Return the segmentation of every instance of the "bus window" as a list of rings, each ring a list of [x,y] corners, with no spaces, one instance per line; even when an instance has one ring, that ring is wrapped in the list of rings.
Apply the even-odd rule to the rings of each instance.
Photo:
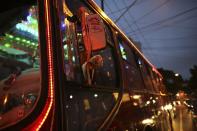
[[[126,75],[126,83],[128,88],[129,86],[129,89],[140,89],[144,88],[144,87],[141,76],[140,77],[140,72],[138,68],[137,67],[137,66],[134,55],[132,51],[132,48],[127,45],[126,42],[125,42],[120,38],[118,38],[118,41],[120,50],[123,63],[124,68],[124,72]]]
[[[65,99],[66,103],[65,107],[66,113],[68,120],[68,129],[71,131],[79,131],[77,130],[84,131],[92,131],[98,129],[99,127],[103,122],[106,118],[107,115],[109,114],[113,107],[116,102],[116,96],[119,93],[96,92],[98,91],[84,91],[80,90],[82,91],[68,91],[68,92]]]
[[[67,79],[84,83],[88,85],[92,85],[112,87],[116,87],[117,85],[117,77],[115,67],[116,69],[114,58],[114,46],[111,45],[112,41],[111,35],[109,27],[107,25],[103,26],[108,29],[105,29],[105,34],[109,40],[106,40],[107,45],[103,48],[98,50],[93,50],[92,49],[90,58],[88,60],[87,50],[84,43],[85,43],[84,40],[82,32],[82,27],[78,20],[76,23],[74,23],[67,21],[66,25],[67,27],[65,38],[64,37],[63,40],[65,39],[64,44],[64,50],[65,66],[65,70],[67,78]]]
[[[148,91],[153,92],[154,92],[153,84],[150,77],[150,72],[148,72],[148,70],[146,69],[148,69],[146,64],[141,58],[137,56],[137,62],[142,75],[145,85],[148,90]]]
[[[67,19],[65,22],[65,29],[62,30],[63,49],[66,81],[68,84],[64,85],[66,86],[63,100],[65,104],[64,105],[65,116],[67,120],[66,122],[67,129],[72,131],[77,130],[85,131],[92,130],[97,130],[105,120],[112,110],[117,101],[119,96],[117,80],[117,72],[114,55],[115,49],[112,40],[112,36],[107,36],[113,33],[107,33],[111,31],[109,27],[104,23],[105,38],[111,39],[110,41],[106,39],[104,47],[96,50],[91,50],[90,58],[87,57],[87,49],[85,46],[85,44],[82,25],[80,17],[77,16],[78,21],[71,21]],[[75,15],[79,7],[75,3],[83,3],[78,1],[69,1],[72,7],[69,8],[74,10],[71,12]],[[87,11],[92,14],[95,12]],[[72,8],[76,7],[76,10]]]
[[[104,24],[106,35],[106,39],[107,43],[108,43],[113,46],[114,44],[113,36],[112,32],[108,26],[106,25],[108,24]]]
[[[160,84],[158,76],[155,71],[154,72],[151,68],[150,71],[151,69],[151,73],[152,75],[151,76],[153,80],[153,84],[154,82],[156,92],[159,93],[159,88]]]
[[[82,80],[81,79],[82,75],[81,70],[80,60],[77,50],[77,41],[74,31],[75,33],[75,28],[74,23],[70,22],[66,19],[62,21],[66,23],[63,23],[64,26],[62,28],[63,38],[63,44],[64,62],[65,72],[67,80],[72,81],[78,81],[76,82],[81,83]],[[81,37],[80,35],[82,34],[78,33],[77,32],[77,37]],[[82,42],[82,39],[80,38],[77,40],[80,42]],[[81,47],[80,45],[81,51],[83,47]],[[82,43],[81,45],[83,45]]]
[[[104,23],[106,39],[107,46],[103,49],[98,51],[92,52],[93,56],[96,55],[100,55],[102,57],[103,61],[103,66],[97,70],[96,69],[95,75],[94,84],[104,86],[113,87],[117,87],[117,70],[116,72],[117,67],[115,61],[115,56],[114,51],[115,49],[113,43],[114,43],[111,30],[110,30],[109,26],[105,23]]]
[[[146,69],[148,73],[148,78],[150,82],[151,80],[152,86],[153,91],[158,93],[156,85],[155,78],[154,79],[152,68],[146,64],[145,67],[146,65]]]
[[[37,10],[37,6],[33,6],[29,7],[19,7],[15,9],[10,10],[9,12],[5,12],[6,16],[1,18],[1,24],[3,23],[6,25],[0,25],[2,27],[7,27],[2,34],[6,35],[1,35],[0,44],[0,130],[8,125],[12,125],[20,121],[29,115],[33,111],[35,104],[39,97],[41,88],[40,81],[40,68],[39,63],[38,45],[38,31]],[[4,11],[2,14],[4,15]]]

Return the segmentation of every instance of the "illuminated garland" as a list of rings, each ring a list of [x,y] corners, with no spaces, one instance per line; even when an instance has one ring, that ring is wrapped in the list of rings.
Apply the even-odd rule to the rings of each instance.
[[[13,35],[8,34],[7,33],[5,38],[8,40],[4,40],[7,42],[5,42],[4,46],[9,47],[11,47],[11,44],[8,42],[7,41],[16,41],[17,43],[20,42],[20,44],[25,45],[27,45],[27,47],[32,46],[36,48],[37,48],[38,44],[39,43],[32,42],[29,40],[22,38],[13,36]]]
[[[19,30],[30,33],[31,34],[37,38],[38,36],[38,23],[36,19],[32,18],[32,16],[30,15],[27,16],[27,21],[23,21],[20,23],[16,24],[16,28]]]

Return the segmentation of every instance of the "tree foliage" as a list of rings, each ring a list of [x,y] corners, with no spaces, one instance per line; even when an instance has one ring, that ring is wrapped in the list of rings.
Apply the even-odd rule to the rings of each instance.
[[[193,68],[190,69],[191,76],[189,80],[189,86],[192,90],[193,91],[197,92],[197,65],[194,65]]]
[[[183,90],[184,90],[184,81],[181,75],[179,74],[177,77],[175,74],[172,70],[168,70],[161,68],[159,69],[158,69],[161,74],[162,74],[163,78],[164,85],[166,86],[167,91],[173,94],[176,94],[178,91]]]

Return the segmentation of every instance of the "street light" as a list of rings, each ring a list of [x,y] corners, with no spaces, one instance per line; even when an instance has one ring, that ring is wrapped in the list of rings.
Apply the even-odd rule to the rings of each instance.
[[[175,73],[175,76],[178,77],[180,75],[177,73]]]

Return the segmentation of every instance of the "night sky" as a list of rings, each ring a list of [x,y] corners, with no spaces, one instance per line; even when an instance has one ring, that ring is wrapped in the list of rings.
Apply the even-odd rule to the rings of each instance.
[[[163,67],[165,69],[172,70],[176,73],[180,73],[183,77],[183,78],[187,79],[191,76],[189,70],[195,63],[197,66],[197,0],[104,0],[104,5],[106,14],[114,21],[116,21],[117,25],[130,37],[136,41],[140,42],[142,46],[142,50],[145,55],[155,66],[159,68]],[[100,0],[95,1],[100,5]]]

